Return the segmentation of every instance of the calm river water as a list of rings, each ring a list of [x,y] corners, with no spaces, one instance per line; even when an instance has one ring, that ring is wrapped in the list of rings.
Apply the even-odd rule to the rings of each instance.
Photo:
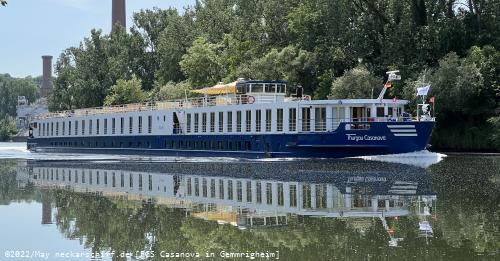
[[[393,156],[332,160],[270,160],[252,161],[229,159],[199,159],[130,157],[91,155],[29,154],[22,143],[0,143],[0,260],[171,260],[248,260],[254,259],[307,260],[500,260],[500,155],[445,155],[426,152]]]

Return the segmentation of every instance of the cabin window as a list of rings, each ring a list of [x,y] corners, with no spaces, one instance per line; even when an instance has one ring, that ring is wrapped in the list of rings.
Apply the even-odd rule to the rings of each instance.
[[[142,174],[137,175],[139,176],[138,183],[139,190],[141,190],[142,192],[143,182]]]
[[[81,134],[84,135],[85,135],[85,120],[82,120],[82,130]]]
[[[194,179],[194,188],[195,196],[199,196],[199,179],[200,178],[196,177]]]
[[[297,114],[296,112],[296,108],[290,108],[289,111],[289,131],[296,131],[296,118]]]
[[[297,207],[297,186],[295,185],[289,185],[289,186],[290,207]]]
[[[283,183],[278,183],[277,186],[277,192],[278,196],[277,201],[278,206],[284,206],[284,188]]]
[[[237,141],[236,144],[236,150],[240,151],[241,149],[242,151],[242,146],[241,141]]]
[[[302,192],[303,190],[302,197],[302,204],[303,208],[311,208],[311,185],[307,184],[308,185],[304,184],[302,187]]]
[[[107,135],[108,129],[108,119],[104,119],[104,135]]]
[[[232,141],[227,141],[227,150],[233,150]]]
[[[131,134],[133,130],[133,117],[129,117],[129,133]]]
[[[92,129],[93,127],[92,120],[89,120],[89,135],[92,135]]]
[[[219,197],[220,199],[224,199],[224,181],[223,179],[219,179]]]
[[[377,107],[377,117],[382,117],[386,116],[384,114],[384,107]]]
[[[148,187],[149,191],[152,191],[153,186],[152,183],[152,175],[148,175]]]
[[[211,198],[215,198],[216,196],[215,179],[210,179],[210,184]]]
[[[242,202],[242,183],[241,181],[237,181],[236,183],[237,191],[237,200],[238,202]]]
[[[317,107],[319,108],[315,108],[315,130],[318,131],[326,131],[326,108],[322,107]]]
[[[120,122],[120,133],[123,134],[124,132],[124,117],[121,117]]]
[[[40,135],[41,133],[41,126],[38,126],[38,136],[42,136]]]
[[[194,131],[196,134],[199,130],[199,115],[200,114],[196,113],[194,115]]]
[[[210,150],[214,150],[215,148],[215,142],[212,140],[211,139],[209,143],[210,149]]]
[[[51,136],[54,136],[54,124],[55,123],[51,122]]]
[[[206,178],[202,178],[202,191],[203,195],[201,196],[206,197],[207,197],[207,182]]]
[[[248,110],[246,112],[246,132],[251,132],[251,112],[252,111]]]
[[[59,136],[59,122],[56,122],[56,136]]]
[[[262,93],[264,89],[264,88],[263,84],[253,84],[252,83],[251,88],[252,93]]]
[[[272,188],[272,183],[266,183],[266,203],[269,205],[271,205],[273,201]]]
[[[286,84],[277,84],[277,92],[280,93],[286,93]]]
[[[148,133],[152,133],[152,124],[153,122],[152,117],[150,114],[148,117]]]
[[[256,202],[258,203],[262,203],[262,186],[261,182],[257,181],[259,182],[256,182]]]
[[[227,114],[227,132],[232,132],[233,130],[232,125],[233,121],[232,116],[232,111],[228,111]]]
[[[202,113],[202,132],[206,132],[207,130],[207,113]]]
[[[62,122],[62,136],[64,136],[66,132],[65,130],[66,128],[65,129],[66,125],[65,127],[66,123],[67,122]]]
[[[138,133],[142,133],[143,120],[142,116],[138,116]]]
[[[272,119],[272,110],[270,109],[266,109],[266,132],[271,132],[272,128],[271,129]]]
[[[115,134],[116,126],[116,119],[114,118],[112,118],[112,134]]]
[[[256,128],[256,132],[261,132],[261,129],[262,125],[261,127],[262,111],[260,110],[256,110],[256,115],[255,122]]]
[[[97,119],[96,122],[96,134],[99,135],[100,133],[100,119]]]
[[[240,132],[241,132],[241,129],[242,125],[241,127],[242,121],[242,115],[241,111],[237,111],[236,114],[237,112],[236,117],[237,115],[237,127],[236,125],[237,130],[235,131]]]
[[[247,197],[246,201],[248,202],[252,202],[252,186],[251,181],[246,181],[246,197]]]
[[[265,92],[268,93],[276,93],[276,84],[265,84]]]
[[[223,118],[224,113],[223,112],[219,112],[218,127],[219,131],[218,129],[219,133],[222,133],[223,131],[223,122],[224,116]]]
[[[43,123],[41,124],[42,136],[45,136],[45,123]]]
[[[332,116],[333,120],[332,121],[332,125],[333,129],[335,129],[337,128],[344,117],[345,115],[345,108],[343,107],[333,107],[332,110]]]
[[[222,141],[218,141],[218,150],[223,150],[223,142]]]
[[[251,142],[249,141],[245,141],[245,150],[249,151],[250,149],[251,151]]]
[[[186,116],[186,129],[187,133],[191,133],[191,120],[192,114],[190,113],[189,112]]]
[[[303,108],[302,109],[302,131],[310,131],[310,117],[311,117],[310,113],[310,109],[309,107],[305,107]]]
[[[227,192],[229,193],[227,193],[228,197],[227,196],[228,200],[233,200],[233,182],[232,180],[228,180]]]
[[[211,112],[210,115],[210,132],[213,132],[211,133],[215,132],[215,112]]]
[[[283,130],[283,109],[279,108],[281,109],[277,109],[277,130],[278,132],[282,132]]]

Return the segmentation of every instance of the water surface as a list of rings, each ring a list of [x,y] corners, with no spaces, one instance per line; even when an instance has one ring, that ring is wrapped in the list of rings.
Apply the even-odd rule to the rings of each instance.
[[[204,260],[248,259],[257,254],[288,260],[498,260],[500,243],[500,156],[444,155],[427,152],[405,155],[334,160],[277,160],[243,161],[232,159],[196,159],[133,157],[101,155],[82,155],[32,154],[24,150],[23,144],[0,143],[0,260],[7,260],[6,255],[34,255],[34,260],[69,260],[56,254],[68,255],[70,260],[89,260],[92,254],[96,259],[111,260],[143,259],[162,260],[171,255],[184,256],[173,259],[187,260],[193,254]],[[221,258],[231,254],[244,256],[235,258]]]

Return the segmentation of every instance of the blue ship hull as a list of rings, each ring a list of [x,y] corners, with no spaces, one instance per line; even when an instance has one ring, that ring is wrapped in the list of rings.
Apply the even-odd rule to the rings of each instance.
[[[282,134],[247,134],[213,135],[169,135],[153,136],[149,135],[135,136],[102,136],[80,137],[34,138],[28,140],[28,149],[35,152],[113,154],[174,156],[189,157],[225,157],[248,158],[283,158],[287,157],[300,158],[338,158],[360,156],[394,154],[425,150],[435,123],[431,121],[418,122],[408,121],[406,122],[366,122],[370,129],[354,129],[346,130],[346,123],[340,124],[336,131],[328,132],[321,132]],[[357,127],[365,123],[355,122]]]

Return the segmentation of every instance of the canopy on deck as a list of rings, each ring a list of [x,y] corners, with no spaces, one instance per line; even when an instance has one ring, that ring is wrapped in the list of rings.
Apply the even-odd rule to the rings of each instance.
[[[212,87],[208,87],[201,89],[196,90],[192,90],[192,92],[199,93],[207,95],[212,95],[231,94],[235,94],[236,92],[236,85],[237,81],[226,84],[218,84]]]

